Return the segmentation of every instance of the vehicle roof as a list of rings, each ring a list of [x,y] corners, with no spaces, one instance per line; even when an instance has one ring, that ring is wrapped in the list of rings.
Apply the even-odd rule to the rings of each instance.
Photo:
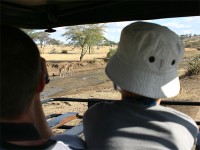
[[[22,0],[0,0],[1,12],[0,10],[1,18],[1,22],[12,24],[22,28],[39,29],[50,29],[54,27],[67,26],[73,25],[88,24],[101,23],[123,21],[148,20],[153,19],[169,18],[174,17],[199,16],[200,14],[200,0],[88,0],[28,0],[30,1]]]

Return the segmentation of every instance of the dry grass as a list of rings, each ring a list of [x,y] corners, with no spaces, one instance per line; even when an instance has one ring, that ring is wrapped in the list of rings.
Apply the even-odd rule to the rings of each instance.
[[[48,61],[79,61],[80,59],[80,54],[42,54],[40,55]],[[83,61],[87,61],[92,60],[96,58],[105,58],[106,56],[106,54],[87,54],[83,57]]]
[[[61,60],[59,61],[64,60],[79,60],[81,52],[81,48],[74,48],[74,50],[72,46],[67,46],[63,47],[59,46],[46,46],[43,51],[40,48],[41,56],[43,57],[47,60]],[[90,60],[96,58],[105,58],[107,54],[108,53],[110,48],[114,48],[113,47],[107,46],[103,46],[98,49],[95,47],[91,50],[91,54],[87,53],[84,57],[85,60]],[[60,52],[64,51],[62,50],[67,51],[67,54],[63,54]],[[54,54],[50,54],[53,49],[54,49]]]
[[[200,51],[194,48],[185,48],[185,52],[184,59],[187,59],[196,57],[200,55]]]
[[[44,55],[42,52],[41,56],[45,58],[48,61],[79,61],[80,59],[81,49],[79,48],[72,49],[74,48],[69,46],[63,47],[56,47],[52,48],[52,46],[46,46],[44,50]],[[93,49],[90,55],[88,52],[83,58],[83,61],[90,60],[92,60],[96,58],[105,58],[107,54],[108,53],[110,48],[114,48],[115,47],[105,46],[104,47],[100,47],[98,50],[95,46]],[[52,49],[55,49],[57,54],[49,54]],[[63,50],[67,50],[67,54],[61,54],[62,49]]]
[[[59,46],[46,46],[44,49],[43,53],[40,55],[43,57],[48,61],[62,61],[69,60],[79,61],[80,56],[81,52],[81,49],[79,48],[75,48],[74,50],[72,46],[67,46],[63,47]],[[91,60],[95,58],[105,58],[110,49],[113,49],[117,47],[103,46],[105,47],[100,47],[98,50],[95,46],[93,49],[91,54],[88,54],[88,53],[85,55],[83,60]],[[185,51],[184,59],[188,59],[192,57],[196,57],[196,56],[200,55],[200,51],[194,48],[186,48]],[[49,54],[52,49],[55,49],[57,53],[58,54]],[[61,54],[62,49],[63,50],[67,50],[68,53],[66,54]]]

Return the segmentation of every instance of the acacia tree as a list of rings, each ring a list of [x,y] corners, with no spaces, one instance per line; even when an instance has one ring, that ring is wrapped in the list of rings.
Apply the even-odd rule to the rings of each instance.
[[[49,34],[45,32],[35,32],[35,39],[38,43],[39,41],[40,48],[43,49],[45,44],[47,44],[50,39],[49,36]]]
[[[81,48],[81,52],[80,61],[82,60],[84,55],[87,53],[88,49],[90,50],[92,46],[96,44],[102,40],[104,39],[103,34],[105,27],[104,25],[100,24],[96,24],[94,25],[86,25],[70,26],[65,28],[66,30],[66,31],[62,36],[66,37],[66,40],[69,40],[71,45],[76,46],[80,46]]]
[[[90,55],[91,52],[91,48],[95,45],[99,45],[97,44],[104,40],[103,31],[104,33],[105,26],[103,25],[87,25],[90,26],[87,32],[88,36],[88,40],[87,44],[89,52]]]
[[[52,39],[50,38],[48,33],[42,31],[40,32],[36,32],[35,30],[29,29],[21,29],[28,34],[36,43],[39,43],[42,53],[43,52],[45,44],[49,44],[47,43]]]
[[[36,40],[37,35],[35,31],[36,30],[31,29],[22,29],[25,33],[29,35],[35,42]]]
[[[44,50],[44,46],[47,44],[55,46],[56,45],[64,45],[64,43],[59,40],[53,39],[55,38],[50,38],[48,33],[44,32],[36,32],[35,30],[29,29],[21,29],[26,33],[37,43],[39,43],[41,50],[42,54]]]
[[[55,45],[59,46],[57,45],[64,45],[64,43],[59,40],[57,40],[53,38],[49,38],[47,42],[46,41],[47,44],[55,46]]]
[[[113,41],[111,41],[106,38],[104,38],[104,39],[100,44],[100,45],[107,46],[111,46],[112,48],[113,45],[117,45],[117,43]]]

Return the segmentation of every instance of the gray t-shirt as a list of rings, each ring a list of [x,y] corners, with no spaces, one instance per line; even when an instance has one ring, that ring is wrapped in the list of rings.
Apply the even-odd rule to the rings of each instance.
[[[197,140],[196,145],[199,146],[200,149],[200,131],[199,131],[197,136]]]
[[[97,150],[95,149],[103,150],[124,150],[137,149],[142,150],[146,149],[169,150],[191,150],[197,135],[197,126],[193,119],[186,115],[176,110],[158,105],[153,106],[149,106],[142,104],[126,100],[119,101],[115,101],[111,103],[99,103],[87,110],[84,116],[83,120],[85,139],[88,149]]]

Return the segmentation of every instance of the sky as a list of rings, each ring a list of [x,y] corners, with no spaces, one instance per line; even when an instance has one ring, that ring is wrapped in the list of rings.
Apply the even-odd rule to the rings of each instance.
[[[179,35],[188,34],[196,34],[200,35],[200,16],[195,16],[197,17],[188,17],[170,18],[165,19],[147,20],[139,20],[141,21],[150,22],[162,25],[167,27]],[[120,34],[123,28],[127,25],[136,21],[127,21],[125,22],[116,22],[106,23],[106,29],[104,35],[107,39],[112,41],[119,42],[120,36]],[[65,31],[64,27],[58,27],[60,28],[55,28],[57,31],[53,33],[51,33],[50,37],[54,38],[61,41],[65,43],[65,38],[61,36]]]

